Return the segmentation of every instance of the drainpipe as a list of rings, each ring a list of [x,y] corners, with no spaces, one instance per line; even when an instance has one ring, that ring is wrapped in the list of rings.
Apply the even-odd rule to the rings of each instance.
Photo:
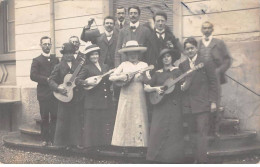
[[[56,53],[55,49],[56,51],[55,40],[55,11],[54,7],[55,3],[54,5],[54,0],[50,0],[50,35],[52,42],[51,54],[55,54]]]

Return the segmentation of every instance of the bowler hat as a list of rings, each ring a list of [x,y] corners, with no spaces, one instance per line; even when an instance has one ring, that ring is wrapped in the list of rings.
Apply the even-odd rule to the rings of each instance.
[[[60,50],[60,53],[63,54],[69,53],[74,54],[76,50],[75,46],[71,43],[64,43],[62,47],[62,50]]]
[[[140,46],[137,41],[132,40],[127,42],[126,43],[125,47],[119,50],[118,52],[121,53],[135,51],[139,51],[143,53],[144,52],[147,50],[147,47]]]

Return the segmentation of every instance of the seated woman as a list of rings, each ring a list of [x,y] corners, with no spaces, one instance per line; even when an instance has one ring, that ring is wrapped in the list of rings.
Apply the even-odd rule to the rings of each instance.
[[[114,82],[123,81],[129,81],[126,85],[122,86],[120,93],[114,130],[112,140],[112,145],[125,147],[124,151],[128,151],[127,147],[147,147],[148,139],[148,122],[146,101],[143,82],[146,74],[140,73],[137,74],[132,77],[126,74],[138,70],[148,67],[148,64],[137,59],[141,56],[141,53],[145,52],[147,48],[145,47],[140,47],[136,41],[128,41],[125,48],[120,49],[118,53],[124,53],[127,55],[128,61],[122,62],[119,66],[110,77],[109,79]]]
[[[112,94],[110,91],[111,82],[108,79],[108,77],[103,77],[99,83],[94,79],[87,79],[87,78],[104,74],[104,73],[108,72],[109,69],[107,65],[99,63],[100,52],[100,48],[96,45],[90,45],[85,50],[86,57],[88,63],[83,67],[78,76],[76,80],[76,84],[86,87],[89,86],[95,86],[91,89],[85,90],[84,107],[84,116],[83,135],[82,143],[85,148],[89,148],[91,147],[96,150],[97,149],[106,146],[111,145],[111,141],[112,137],[116,112],[113,106],[112,98]]]
[[[81,100],[78,93],[74,92],[75,93],[72,100],[66,103],[59,101],[58,106],[58,110],[56,128],[54,139],[54,146],[65,147],[68,149],[77,146],[81,144],[81,112],[82,108]],[[49,85],[53,91],[58,92],[61,94],[66,94],[67,90],[63,87],[58,85],[63,84],[64,77],[68,74],[73,74],[80,63],[74,59],[75,48],[73,44],[69,43],[64,43],[61,51],[60,51],[63,55],[61,62],[57,65],[56,65],[49,78]]]
[[[162,100],[157,104],[153,106],[152,117],[148,147],[146,159],[152,161],[166,163],[181,163],[183,159],[183,139],[182,122],[181,103],[181,96],[180,84],[177,83],[172,93],[166,94]],[[163,49],[160,53],[160,55],[158,59],[158,63],[162,69],[156,71],[152,77],[148,85],[145,86],[145,92],[151,92],[156,91],[160,94],[165,91],[161,88],[166,80],[170,78],[174,79],[181,75],[181,71],[176,67],[173,66],[173,63],[180,57],[180,53],[176,51],[169,49]]]

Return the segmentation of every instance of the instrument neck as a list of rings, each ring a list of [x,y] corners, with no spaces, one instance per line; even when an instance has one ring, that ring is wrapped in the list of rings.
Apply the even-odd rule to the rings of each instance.
[[[77,67],[73,74],[72,75],[70,79],[70,82],[74,82],[74,81],[80,70],[84,62],[83,60],[81,63],[80,61],[80,63]]]

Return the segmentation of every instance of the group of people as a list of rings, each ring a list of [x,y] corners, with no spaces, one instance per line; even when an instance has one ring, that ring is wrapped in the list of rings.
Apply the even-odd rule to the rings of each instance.
[[[70,37],[69,42],[63,44],[61,51],[62,56],[61,61],[50,53],[51,46],[51,39],[46,36],[41,38],[40,43],[42,54],[33,59],[31,70],[31,80],[38,82],[37,91],[37,96],[39,103],[42,122],[41,127],[43,146],[52,145],[68,149],[75,148],[81,149],[86,148],[94,151],[106,148],[110,146],[119,146],[123,154],[127,154],[133,148],[147,148],[146,159],[152,162],[173,163],[185,163],[185,158],[192,153],[195,163],[207,163],[207,151],[208,137],[211,119],[211,115],[217,113],[220,104],[221,90],[221,84],[225,83],[225,71],[230,67],[231,59],[225,44],[222,40],[211,37],[214,29],[213,24],[209,22],[204,22],[201,29],[204,36],[198,43],[194,37],[187,38],[182,45],[174,35],[166,24],[168,15],[163,11],[159,10],[154,13],[153,19],[154,27],[149,22],[142,25],[139,21],[141,11],[138,6],[132,6],[128,8],[129,22],[125,21],[126,9],[120,6],[117,10],[117,21],[111,16],[105,17],[103,24],[105,32],[101,34],[97,30],[90,29],[95,19],[89,19],[88,25],[84,27],[81,36],[81,40],[92,43],[83,52],[79,52],[80,42],[77,36]],[[53,96],[54,92],[66,97],[69,91],[63,83],[69,75],[69,83],[75,86],[72,100],[68,102],[59,101]],[[147,97],[153,93],[163,97],[157,104],[151,104]],[[173,64],[180,59],[182,53],[188,58],[177,67]],[[169,87],[169,82],[174,83]]]

